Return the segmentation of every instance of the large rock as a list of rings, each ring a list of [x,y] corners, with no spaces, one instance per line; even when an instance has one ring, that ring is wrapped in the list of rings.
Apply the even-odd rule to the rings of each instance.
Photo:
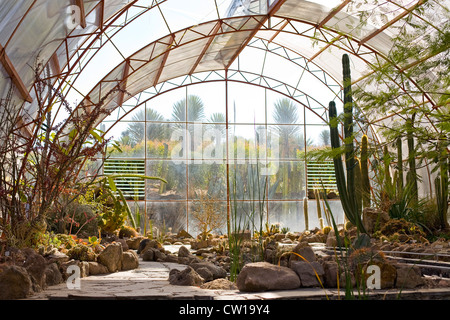
[[[424,279],[421,275],[420,267],[416,266],[412,266],[414,267],[403,265],[405,266],[399,266],[397,269],[396,287],[400,289],[412,289],[425,283]]]
[[[48,264],[45,270],[45,274],[46,286],[52,286],[63,282],[63,278],[61,273],[56,262],[55,262]]]
[[[324,271],[323,278],[324,282],[323,283],[325,287],[330,288],[336,288],[338,279],[339,269],[337,262],[333,261],[325,261],[322,266],[323,266]]]
[[[0,274],[0,300],[20,299],[25,298],[32,293],[32,281],[26,269],[18,266],[13,265],[5,268]]]
[[[123,252],[122,245],[119,243],[112,243],[106,247],[97,257],[97,261],[107,267],[109,272],[112,273],[121,270],[122,262],[122,256]]]
[[[363,212],[363,216],[362,219],[363,225],[367,233],[371,234],[376,231],[381,229],[386,223],[389,219],[389,214],[386,212],[373,208],[364,208]]]
[[[301,257],[305,259],[310,262],[316,261],[316,257],[314,252],[312,248],[308,245],[303,243],[300,243],[291,251],[297,254],[291,254],[290,257],[290,262],[297,261],[299,260],[304,261]]]
[[[309,263],[305,261],[295,261],[291,263],[291,269],[294,270],[300,279],[302,287],[316,287],[321,286],[321,282],[323,285],[323,280],[324,270],[322,266],[319,262],[315,261]],[[317,277],[319,277],[320,283]]]
[[[214,263],[206,261],[205,262],[191,263],[190,266],[196,271],[201,268],[205,268],[211,272],[213,280],[215,279],[222,278],[226,278],[227,274],[226,270],[221,267],[217,266]]]
[[[240,291],[251,292],[277,290],[288,290],[300,287],[300,280],[296,273],[292,269],[285,267],[275,265],[265,262],[258,262],[254,263],[250,263],[245,265],[238,276],[236,284]]]
[[[191,235],[186,231],[183,229],[179,231],[176,237],[179,238],[193,238],[192,235]]]
[[[203,278],[205,282],[208,282],[214,280],[212,272],[207,268],[205,267],[201,267],[194,270]]]
[[[205,283],[199,287],[203,289],[216,290],[237,290],[237,287],[235,283],[230,281],[226,279],[221,278]]]
[[[181,246],[178,251],[178,257],[190,257],[192,255],[187,247],[183,246]]]
[[[121,270],[131,270],[135,269],[139,267],[139,262],[137,253],[134,251],[131,250],[123,252],[122,257],[122,266]]]
[[[46,288],[45,270],[47,265],[47,261],[44,257],[33,250],[34,249],[26,248],[21,251],[25,254],[26,258],[22,266],[26,269],[32,281],[33,285],[33,291],[38,292]]]
[[[326,241],[326,247],[336,247],[337,245],[337,240],[336,235],[333,229],[328,233]]]
[[[68,255],[65,254],[59,251],[56,251],[46,256],[48,263],[56,263],[59,265],[66,262],[70,260],[68,256]]]
[[[393,265],[386,262],[378,261],[370,265],[377,265],[380,269],[380,289],[387,289],[394,288],[396,279],[397,277],[397,269]],[[372,274],[367,272],[367,267],[369,266],[364,266],[363,269],[363,273],[365,276],[366,281],[368,277]],[[357,279],[359,277],[355,275]]]
[[[125,251],[129,250],[129,247],[126,240],[122,238],[120,238],[114,241],[117,242],[121,244],[122,246],[123,251]]]
[[[169,283],[173,285],[190,286],[201,286],[204,282],[204,280],[195,270],[188,266],[188,267],[181,271],[177,269],[172,269],[169,274]]]
[[[104,274],[109,273],[108,268],[102,264],[101,264],[97,262],[88,262],[89,266],[89,274],[92,275]]]
[[[138,237],[134,237],[127,239],[126,240],[127,246],[128,244],[129,249],[138,250],[139,248],[139,246],[140,242],[145,238],[142,236],[136,236]]]
[[[146,238],[147,239],[143,239],[140,243],[137,252],[138,254],[142,254],[147,250],[151,248],[155,249],[159,249],[163,247],[162,246],[158,241]]]

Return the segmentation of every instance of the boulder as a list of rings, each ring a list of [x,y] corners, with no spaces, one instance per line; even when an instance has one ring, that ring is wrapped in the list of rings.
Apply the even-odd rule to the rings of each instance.
[[[122,238],[118,238],[120,239],[115,240],[115,242],[120,243],[122,246],[123,251],[125,251],[129,250],[129,247],[126,240]]]
[[[212,272],[207,268],[205,267],[201,267],[194,270],[203,278],[205,282],[212,281],[214,279],[213,276]]]
[[[97,262],[88,262],[89,266],[89,274],[92,275],[104,274],[109,273],[109,272],[107,267]]]
[[[174,255],[170,254],[166,254],[166,256],[164,260],[164,262],[176,263],[180,262],[178,260],[178,257]]]
[[[130,250],[123,252],[122,257],[122,265],[121,270],[131,270],[135,269],[139,267],[139,262],[137,252]]]
[[[155,261],[154,249],[151,249],[151,248],[147,250],[142,254],[141,255],[141,256],[144,262],[145,261]]]
[[[200,288],[204,289],[215,290],[237,290],[237,287],[235,283],[223,278],[218,279],[207,282],[200,286]]]
[[[226,278],[227,274],[226,270],[221,267],[217,266],[213,263],[211,262],[205,261],[203,262],[191,263],[190,266],[195,270],[198,272],[198,269],[203,268],[205,268],[209,270],[212,275],[212,280],[220,278]]]
[[[378,261],[371,264],[372,265],[376,265],[381,268],[380,269],[381,276],[380,283],[380,288],[383,289],[387,289],[394,288],[396,279],[397,277],[397,269],[393,265],[386,262],[380,261]],[[365,265],[363,269],[363,274],[366,275],[366,279],[370,276],[367,272],[367,267],[369,266]]]
[[[315,261],[310,262],[302,261],[295,261],[291,263],[291,269],[294,270],[300,279],[301,285],[303,287],[316,287],[321,286],[321,282],[323,285],[323,280],[324,270],[322,266],[319,262]],[[319,277],[320,281],[316,278]]]
[[[26,258],[22,265],[27,271],[30,276],[33,286],[33,291],[38,292],[46,288],[46,284],[45,275],[45,271],[47,264],[47,262],[45,258],[32,249],[26,248],[21,251],[25,254]]]
[[[397,269],[396,287],[400,289],[412,289],[418,286],[424,285],[425,283],[424,279],[421,275],[420,267],[416,266],[410,267],[412,266],[401,265]]]
[[[122,265],[122,256],[123,252],[122,245],[119,243],[112,243],[106,247],[97,257],[97,261],[102,264],[105,265],[110,273],[115,272],[120,270]]]
[[[184,246],[181,246],[178,251],[178,257],[188,257],[192,255],[189,250],[189,249]]]
[[[291,254],[290,257],[290,262],[296,261],[300,260],[305,261],[301,258],[302,257],[308,261],[311,262],[316,261],[316,257],[314,252],[312,248],[310,246],[303,243],[299,243],[299,244],[295,246],[291,251],[297,254]],[[300,257],[298,255],[302,256]]]
[[[162,246],[158,241],[146,238],[140,242],[137,252],[138,254],[142,254],[147,250],[150,248],[157,249],[162,248]]]
[[[285,267],[275,265],[265,262],[258,262],[254,263],[249,263],[245,265],[238,276],[236,284],[240,291],[251,292],[277,290],[288,290],[300,287],[300,280],[296,273],[292,269]]]
[[[143,236],[136,236],[138,237],[134,237],[127,239],[126,240],[126,244],[127,244],[129,249],[136,250],[140,249],[139,248],[139,245],[144,238]]]
[[[66,262],[70,260],[68,256],[65,254],[59,251],[56,251],[46,256],[48,263],[56,263],[59,265]]]
[[[61,273],[56,262],[54,262],[47,265],[45,271],[46,286],[52,286],[63,282],[63,278]]]
[[[176,237],[179,238],[193,238],[188,232],[183,229],[178,232]]]
[[[169,273],[169,282],[171,285],[190,286],[199,286],[203,284],[204,280],[195,270],[188,266],[188,267],[181,271],[177,269],[172,269]]]
[[[326,247],[336,247],[337,245],[337,239],[334,231],[332,230],[328,233],[326,241]]]
[[[160,250],[158,249],[153,249],[154,251],[154,259],[155,261],[164,262],[166,258],[166,254]]]
[[[0,274],[0,300],[20,299],[25,298],[32,293],[32,281],[26,269],[22,267],[12,265],[5,268]]]
[[[88,277],[90,273],[89,266],[89,262],[85,261],[80,261],[78,265],[79,265],[80,269],[80,278]]]
[[[323,267],[324,272],[323,277],[323,283],[325,287],[330,288],[336,288],[338,279],[339,267],[336,261],[324,261],[322,265]]]
[[[381,229],[386,223],[389,219],[389,215],[388,213],[378,209],[372,208],[364,208],[363,213],[362,219],[363,225],[367,233],[371,234],[376,231]]]
[[[196,240],[191,242],[191,248],[195,250],[199,249],[206,248],[209,246],[210,246],[210,242],[207,240]]]

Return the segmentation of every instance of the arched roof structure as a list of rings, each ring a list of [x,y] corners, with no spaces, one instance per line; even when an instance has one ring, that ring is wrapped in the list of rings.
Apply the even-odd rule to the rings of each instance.
[[[39,106],[36,96],[36,74],[45,80],[66,99],[79,107],[97,103],[105,93],[115,88],[121,88],[108,97],[104,107],[112,109],[119,107],[127,100],[143,91],[172,79],[197,73],[230,70],[242,52],[258,39],[294,53],[304,59],[303,70],[318,70],[336,83],[341,83],[341,53],[350,53],[352,78],[355,86],[382,63],[389,60],[389,54],[396,45],[393,40],[400,30],[405,27],[404,20],[430,25],[430,32],[436,32],[449,15],[449,0],[434,2],[433,11],[419,9],[432,1],[416,0],[356,1],[344,0],[244,0],[200,0],[196,1],[160,0],[28,0],[19,2],[5,1],[0,4],[0,94],[4,96],[12,81],[17,103],[23,106],[23,123],[36,126],[34,116]],[[402,77],[391,79],[403,91],[407,85],[416,86],[416,95],[410,98],[420,104],[437,105],[434,97],[403,71],[427,59],[436,59],[449,51],[435,53],[413,61],[392,63]],[[51,105],[61,108],[61,96],[50,94]],[[392,113],[379,118],[391,120]],[[284,82],[282,76],[277,81]]]

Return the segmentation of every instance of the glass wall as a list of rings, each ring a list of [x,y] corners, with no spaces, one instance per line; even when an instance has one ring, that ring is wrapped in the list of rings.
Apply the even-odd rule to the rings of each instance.
[[[119,121],[116,114],[104,120],[101,128],[107,132],[106,136],[118,142],[122,152],[109,149],[110,155],[104,167],[105,172],[123,172],[127,170],[165,179],[167,183],[156,180],[147,180],[143,183],[125,183],[126,189],[122,189],[141,220],[141,228],[150,231],[150,226],[175,232],[184,229],[194,235],[200,232],[198,216],[202,210],[212,210],[220,213],[215,233],[226,233],[226,222],[227,210],[235,210],[244,215],[251,216],[255,224],[276,223],[292,231],[303,231],[305,227],[303,201],[309,198],[310,208],[309,228],[319,227],[313,190],[319,186],[311,182],[317,172],[322,173],[330,163],[316,164],[306,161],[306,151],[329,145],[328,126],[319,116],[323,111],[313,112],[294,100],[267,88],[230,81],[218,81],[180,87],[154,97],[128,113],[124,112]],[[343,222],[343,216],[339,201],[331,200],[337,208],[333,213],[338,221]],[[331,171],[327,187],[329,191],[335,191],[334,175]],[[310,168],[313,164],[320,169],[315,173]]]

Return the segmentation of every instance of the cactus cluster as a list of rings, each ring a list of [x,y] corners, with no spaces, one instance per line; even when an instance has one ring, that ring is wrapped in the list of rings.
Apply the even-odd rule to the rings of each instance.
[[[355,155],[355,151],[353,135],[353,103],[351,86],[350,63],[348,55],[344,54],[342,60],[343,69],[344,101],[344,130],[345,154],[346,174],[345,176],[342,160],[340,155],[336,155],[333,160],[335,169],[336,179],[338,189],[342,205],[346,216],[349,221],[358,228],[359,232],[365,232],[361,219],[362,207],[370,201],[370,185],[368,176],[367,157],[367,152],[368,144],[366,135],[363,139],[361,157],[361,162]],[[329,104],[330,135],[331,145],[333,149],[337,150],[341,148],[338,127],[336,105],[333,100]]]

